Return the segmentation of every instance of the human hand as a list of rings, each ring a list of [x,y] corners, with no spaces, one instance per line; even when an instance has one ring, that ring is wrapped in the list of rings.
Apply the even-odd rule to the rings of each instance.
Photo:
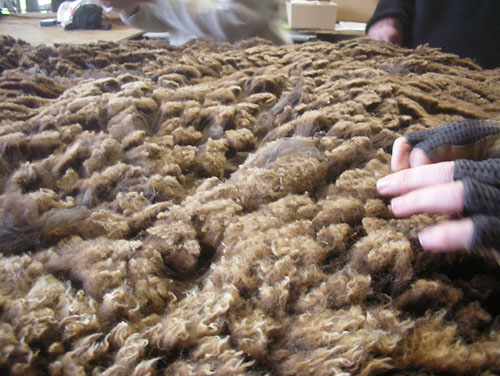
[[[125,11],[125,12],[128,16],[132,15],[138,11],[139,5],[140,3],[145,2],[152,2],[152,0],[101,0],[102,3],[107,7],[112,7],[114,10],[119,11]]]
[[[368,29],[367,34],[368,37],[375,40],[385,41],[401,46],[403,43],[403,28],[402,24],[400,20],[394,17],[387,17],[380,20],[376,22]]]
[[[423,249],[443,252],[482,247],[500,248],[500,158],[500,123],[491,121],[468,120],[452,122],[440,128],[412,133],[398,139],[394,144],[391,165],[394,173],[379,180],[377,186],[379,193],[390,196],[399,196],[392,200],[392,211],[397,218],[419,213],[462,215],[462,219],[447,221],[425,230],[418,235]],[[467,159],[472,159],[482,161],[478,162]]]

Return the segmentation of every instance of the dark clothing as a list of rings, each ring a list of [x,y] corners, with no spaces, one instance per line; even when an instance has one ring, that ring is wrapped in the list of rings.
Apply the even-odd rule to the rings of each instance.
[[[367,26],[366,31],[378,20],[388,17],[396,17],[402,22],[404,30],[404,46],[412,48],[427,43],[432,47],[440,47],[443,51],[456,54],[462,57],[469,57],[485,68],[500,67],[500,0],[380,0],[374,13]]]

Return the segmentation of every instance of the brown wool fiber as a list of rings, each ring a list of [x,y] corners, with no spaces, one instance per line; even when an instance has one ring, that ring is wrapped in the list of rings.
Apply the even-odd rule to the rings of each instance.
[[[443,255],[426,253],[418,246],[418,231],[446,218],[422,214],[402,219],[392,218],[389,200],[378,195],[375,181],[389,173],[392,142],[405,132],[436,127],[445,122],[462,118],[500,119],[500,70],[483,70],[472,62],[425,46],[410,50],[361,38],[338,43],[314,42],[278,47],[258,38],[234,45],[198,39],[178,48],[163,41],[135,41],[81,45],[33,46],[3,35],[0,40],[0,337],[0,373],[15,375],[412,375],[492,375],[500,373],[500,330],[499,323],[500,269],[496,263],[477,254]]]

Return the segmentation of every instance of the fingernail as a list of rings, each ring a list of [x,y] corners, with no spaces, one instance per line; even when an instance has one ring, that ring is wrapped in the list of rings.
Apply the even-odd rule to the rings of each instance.
[[[421,231],[418,235],[419,241],[423,249],[433,250],[431,249],[435,248],[431,245],[433,245],[433,232],[432,228]]]
[[[391,202],[391,210],[393,215],[398,218],[407,216],[411,214],[413,214],[412,213],[408,211],[408,205],[405,200],[405,196],[399,196],[397,197],[392,199]]]
[[[396,197],[391,200],[391,207],[394,214],[394,209],[396,209],[396,214],[398,210],[401,203],[401,201],[400,197]]]
[[[427,242],[427,238],[428,236],[425,231],[423,231],[418,234],[418,236],[419,242],[422,247],[425,248],[424,244]]]
[[[387,188],[390,184],[390,179],[389,177],[386,177],[379,179],[376,184],[377,188],[377,189],[380,193],[384,193],[387,189]]]

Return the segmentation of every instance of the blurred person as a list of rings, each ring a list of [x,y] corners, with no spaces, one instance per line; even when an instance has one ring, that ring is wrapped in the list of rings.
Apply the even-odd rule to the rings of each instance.
[[[464,58],[469,57],[485,68],[494,68],[500,66],[500,46],[498,39],[500,32],[500,1],[494,0],[380,0],[372,17],[369,21],[366,28],[367,36],[373,39],[387,41],[402,46],[413,48],[426,43],[430,46],[440,48],[445,52],[454,53]]]
[[[280,26],[280,0],[102,0],[103,4],[120,12],[120,17],[125,24],[133,27],[152,32],[168,32],[170,43],[174,45],[180,45],[194,38],[205,37],[212,37],[222,40],[232,42],[254,37],[261,37],[271,41],[278,45],[291,43],[291,39],[287,32]]]
[[[391,165],[393,173],[379,180],[376,185],[379,193],[386,196],[399,196],[391,200],[392,212],[395,217],[403,217],[419,213],[440,214],[447,214],[451,216],[450,220],[438,224],[421,232],[419,238],[422,248],[430,251],[443,252],[489,248],[500,251],[500,122],[481,120],[463,120],[449,123],[441,127],[407,134],[396,140],[393,146]],[[495,253],[497,260],[499,253]]]

